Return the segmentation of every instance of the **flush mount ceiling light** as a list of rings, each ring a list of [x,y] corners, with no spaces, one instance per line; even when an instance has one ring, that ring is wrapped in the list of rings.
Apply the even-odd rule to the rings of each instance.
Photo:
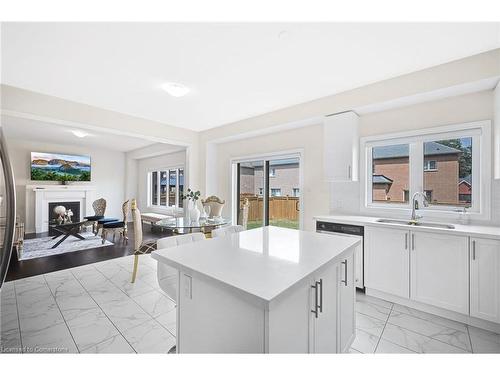
[[[174,97],[181,97],[186,95],[190,92],[190,88],[182,84],[173,82],[167,82],[163,84],[160,87],[170,95]]]
[[[289,36],[289,32],[287,30],[283,30],[279,32],[277,36],[279,38],[277,39],[283,40],[288,38]]]
[[[75,130],[71,130],[72,134],[79,138],[83,138],[90,135],[90,134],[82,130],[78,130],[74,129]]]

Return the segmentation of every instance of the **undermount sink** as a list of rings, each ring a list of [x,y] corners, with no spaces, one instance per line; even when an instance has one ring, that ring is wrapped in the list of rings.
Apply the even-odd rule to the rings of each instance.
[[[415,222],[406,220],[388,219],[378,219],[377,222],[382,223],[392,224],[396,224],[412,226],[428,227],[432,228],[449,229],[455,229],[455,226],[450,224],[433,223],[425,222]]]

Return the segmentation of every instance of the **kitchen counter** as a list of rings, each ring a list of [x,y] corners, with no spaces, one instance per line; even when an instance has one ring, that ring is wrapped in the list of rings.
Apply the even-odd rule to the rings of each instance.
[[[170,266],[176,270],[177,320],[177,353],[334,353],[347,351],[355,336],[354,247],[360,243],[360,239],[275,227],[271,226],[249,230],[219,238],[194,242],[176,247],[157,250],[151,256],[158,261],[159,276],[162,267]]]
[[[174,268],[181,268],[187,271],[200,274],[249,294],[265,302],[269,302],[306,277],[329,262],[334,262],[344,256],[346,251],[355,247],[361,241],[357,239],[268,226],[263,228],[244,231],[233,235],[184,245],[169,249],[158,250],[152,253],[153,258]]]
[[[468,235],[494,239],[500,239],[500,227],[475,225],[466,225],[450,223],[455,227],[454,229],[442,228],[436,228],[421,226],[408,225],[393,223],[380,223],[376,221],[382,218],[380,217],[363,216],[341,215],[326,215],[322,216],[316,216],[313,218],[317,221],[333,222],[337,223],[363,226],[365,225],[385,227],[407,228],[413,231],[424,231],[442,233]],[[426,222],[432,222],[427,220],[419,220]]]

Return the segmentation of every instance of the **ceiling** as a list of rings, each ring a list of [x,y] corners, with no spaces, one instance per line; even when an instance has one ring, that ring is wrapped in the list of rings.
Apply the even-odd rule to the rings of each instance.
[[[402,23],[347,23],[243,24],[119,23],[2,23],[1,79],[3,83],[184,128],[200,131],[418,70],[500,47],[500,23],[459,23],[420,24]],[[159,87],[166,81],[179,82],[193,89],[186,97],[172,98]]]
[[[2,125],[7,140],[11,139],[20,140],[27,142],[33,141],[45,143],[49,143],[70,145],[93,148],[99,148],[123,152],[126,152],[149,146],[156,143],[148,140],[127,136],[91,131],[84,131],[90,135],[83,138],[76,137],[71,131],[76,129],[66,127],[54,124],[15,117],[5,116],[1,116]],[[165,145],[167,152],[172,152],[170,149],[171,145]]]

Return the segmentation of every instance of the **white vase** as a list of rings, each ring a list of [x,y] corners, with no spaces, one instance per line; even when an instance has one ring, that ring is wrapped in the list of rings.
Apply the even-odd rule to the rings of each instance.
[[[191,222],[197,222],[199,221],[201,212],[200,211],[196,205],[196,203],[193,203],[193,204],[189,211],[189,214]]]

